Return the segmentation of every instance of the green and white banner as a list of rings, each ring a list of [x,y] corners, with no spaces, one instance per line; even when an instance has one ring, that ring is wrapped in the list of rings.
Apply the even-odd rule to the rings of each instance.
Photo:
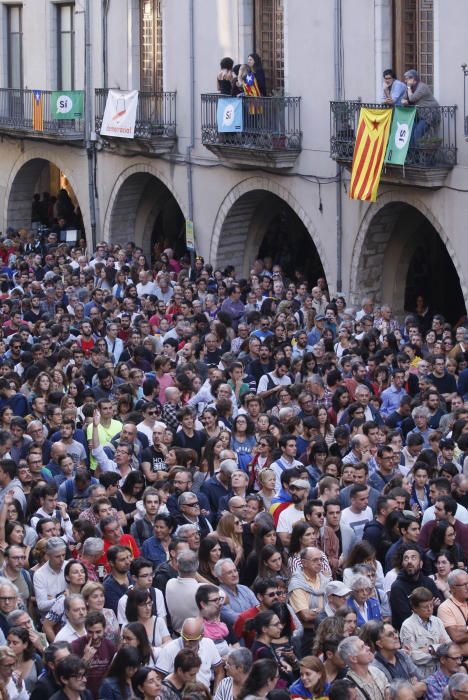
[[[51,93],[51,115],[53,120],[64,120],[83,119],[83,107],[84,95],[83,91],[56,91]]]
[[[385,164],[399,165],[403,166],[405,162],[410,142],[414,122],[416,114],[416,107],[403,107],[397,106],[394,109],[390,135],[388,142],[385,160]]]

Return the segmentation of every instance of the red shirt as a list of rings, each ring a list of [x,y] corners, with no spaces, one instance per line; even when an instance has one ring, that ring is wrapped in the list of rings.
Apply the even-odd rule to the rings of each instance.
[[[118,545],[125,546],[131,550],[133,558],[140,557],[140,551],[138,546],[135,540],[131,535],[127,534],[123,534],[120,538]],[[107,573],[111,572],[110,571],[110,567],[107,560],[107,550],[112,546],[110,542],[103,538],[104,546],[104,551],[103,555],[96,565],[96,567],[103,565]]]

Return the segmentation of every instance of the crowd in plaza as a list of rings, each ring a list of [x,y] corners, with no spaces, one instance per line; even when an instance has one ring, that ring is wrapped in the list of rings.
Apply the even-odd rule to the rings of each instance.
[[[216,270],[201,257],[177,259],[171,249],[156,249],[151,263],[135,244],[100,243],[89,252],[84,241],[71,248],[54,229],[42,237],[23,228],[0,239],[0,700],[171,700],[180,698],[225,700],[303,698],[338,700],[462,700],[468,696],[468,458],[468,326],[450,324],[420,296],[412,313],[401,319],[369,297],[353,308],[342,295],[331,295],[323,278],[312,285],[297,272],[288,277],[278,262],[268,258],[256,260],[247,279],[231,266]]]

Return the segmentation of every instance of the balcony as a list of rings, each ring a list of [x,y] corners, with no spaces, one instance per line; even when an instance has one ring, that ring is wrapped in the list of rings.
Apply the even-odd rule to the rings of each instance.
[[[416,119],[425,119],[428,128],[424,136],[409,147],[404,167],[392,165],[384,165],[381,180],[386,182],[437,189],[442,187],[448,174],[457,163],[456,126],[456,106],[440,106],[436,108],[417,107]],[[330,102],[330,157],[346,167],[351,168],[358,122],[361,107],[376,109],[391,109],[388,105],[364,103],[358,101]]]
[[[219,132],[217,116],[218,100],[226,96],[218,94],[205,94],[201,96],[202,118],[202,142],[205,147],[214,153],[222,160],[244,166],[279,169],[292,168],[301,150],[302,135],[300,121],[300,97],[242,97],[242,116],[243,126],[242,131],[231,133]]]
[[[73,119],[61,120],[53,119],[51,115],[51,91],[42,91],[43,126],[42,130],[33,128],[33,90],[27,89],[20,89],[0,88],[0,134],[7,134],[15,137],[40,140],[68,142],[77,142],[79,146],[84,139],[84,119]]]
[[[149,155],[159,155],[171,152],[176,142],[176,92],[139,92],[135,129],[133,139],[115,138],[107,136],[100,136],[100,130],[106,104],[108,89],[95,89],[95,129],[100,138],[100,142],[103,148],[123,155],[145,153]]]

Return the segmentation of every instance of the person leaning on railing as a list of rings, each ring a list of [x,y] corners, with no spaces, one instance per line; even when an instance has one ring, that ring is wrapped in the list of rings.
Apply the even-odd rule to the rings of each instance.
[[[433,95],[429,85],[421,81],[419,73],[415,69],[411,69],[405,72],[404,76],[406,84],[406,95],[401,101],[401,105],[411,106],[415,106],[419,108],[425,108],[417,116],[413,130],[412,139],[416,142],[424,137],[427,132],[438,124],[440,120],[439,108],[439,104]]]

